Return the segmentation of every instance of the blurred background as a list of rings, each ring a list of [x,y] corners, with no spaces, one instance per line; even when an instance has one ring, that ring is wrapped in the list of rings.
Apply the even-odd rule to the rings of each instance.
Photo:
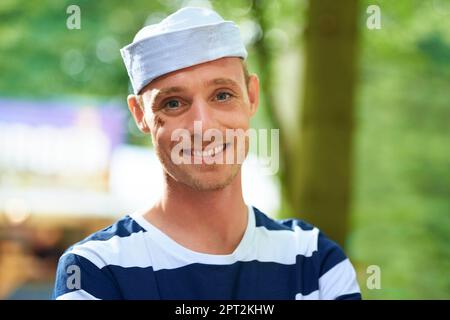
[[[118,219],[155,201],[161,190],[161,169],[152,149],[150,137],[140,134],[125,105],[130,83],[119,52],[142,26],[158,22],[173,11],[188,5],[212,7],[224,17],[238,23],[249,52],[249,70],[259,75],[262,87],[260,108],[252,123],[253,128],[280,128],[280,169],[277,175],[263,177],[256,166],[244,165],[243,173],[245,200],[276,218],[297,217],[313,223],[343,246],[356,268],[364,299],[450,299],[450,0],[328,0],[128,1],[45,1],[1,0],[0,10],[0,299],[49,299],[51,294],[57,259],[67,247]],[[77,10],[69,5],[79,8],[79,28],[75,28]],[[379,270],[378,281],[373,282],[373,269]]]

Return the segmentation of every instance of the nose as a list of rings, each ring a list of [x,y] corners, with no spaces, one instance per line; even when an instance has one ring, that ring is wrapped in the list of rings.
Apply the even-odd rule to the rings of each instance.
[[[194,123],[197,122],[197,128],[200,122],[202,129],[202,133],[209,129],[218,129],[218,125],[214,111],[214,110],[204,98],[199,97],[194,99],[194,100],[189,111],[190,115],[189,119],[190,123],[189,127],[192,133],[194,133]]]

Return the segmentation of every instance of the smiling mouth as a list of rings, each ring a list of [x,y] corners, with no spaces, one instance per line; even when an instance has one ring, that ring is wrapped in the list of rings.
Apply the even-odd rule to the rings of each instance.
[[[209,148],[206,150],[183,149],[183,155],[187,155],[196,157],[200,158],[207,157],[213,157],[221,153],[229,147],[230,143],[226,143],[221,145],[220,145],[213,148]]]

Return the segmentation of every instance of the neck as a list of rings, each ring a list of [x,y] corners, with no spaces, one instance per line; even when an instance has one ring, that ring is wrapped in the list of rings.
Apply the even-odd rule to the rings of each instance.
[[[199,191],[173,180],[170,176],[166,176],[164,192],[161,199],[149,212],[146,216],[147,219],[173,239],[188,248],[200,252],[219,254],[227,254],[232,252],[240,242],[247,226],[247,207],[242,196],[241,173],[240,171],[229,185],[219,190]]]

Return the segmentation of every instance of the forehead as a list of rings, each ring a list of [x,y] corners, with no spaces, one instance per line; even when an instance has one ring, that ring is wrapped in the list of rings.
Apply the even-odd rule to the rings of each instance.
[[[175,71],[162,76],[154,80],[143,89],[141,93],[142,94],[146,91],[153,89],[159,89],[170,86],[185,86],[190,83],[201,82],[207,82],[212,79],[219,78],[227,78],[234,81],[240,85],[245,84],[243,70],[242,60],[237,57],[227,57],[185,68]]]

